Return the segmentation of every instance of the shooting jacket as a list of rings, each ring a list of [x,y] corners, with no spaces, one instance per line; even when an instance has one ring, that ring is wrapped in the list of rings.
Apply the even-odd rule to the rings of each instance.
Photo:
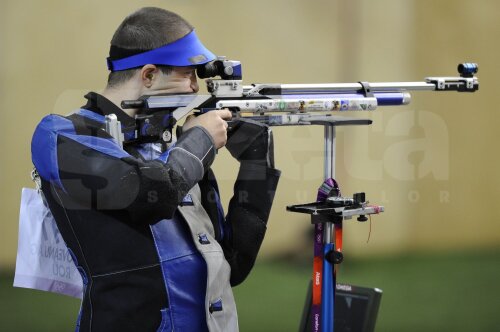
[[[266,230],[266,226],[280,171],[249,163],[242,162],[226,218],[221,206],[216,182],[210,167],[217,153],[210,136],[202,127],[194,127],[182,134],[174,145],[164,152],[154,143],[131,146],[122,149],[105,130],[104,115],[115,113],[124,128],[135,125],[133,120],[107,99],[95,93],[88,93],[88,104],[69,116],[47,115],[37,127],[32,140],[32,160],[42,180],[42,191],[64,240],[83,279],[84,295],[76,329],[82,331],[238,331],[236,308],[231,288],[244,280],[253,266]]]

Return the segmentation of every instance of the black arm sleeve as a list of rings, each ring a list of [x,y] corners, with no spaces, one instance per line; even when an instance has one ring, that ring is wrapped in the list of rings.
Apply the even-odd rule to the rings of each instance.
[[[65,208],[83,209],[88,208],[100,210],[104,212],[121,210],[127,213],[131,222],[152,223],[162,218],[171,218],[185,194],[197,183],[214,160],[216,152],[211,136],[201,127],[194,127],[184,133],[173,148],[169,150],[169,154],[152,161],[144,161],[129,155],[120,158],[101,149],[92,147],[62,135],[58,137],[57,148],[57,156],[58,166],[62,187],[60,197],[68,196],[71,207],[66,204]]]
[[[225,256],[231,267],[231,275],[230,282],[233,287],[243,282],[250,272],[254,264],[266,231],[266,227],[280,174],[279,170],[268,168],[264,166],[256,164],[243,162],[240,167],[239,174],[234,186],[234,195],[229,204],[228,213],[226,219],[230,226],[231,231],[229,236],[225,236],[223,243],[223,248]]]

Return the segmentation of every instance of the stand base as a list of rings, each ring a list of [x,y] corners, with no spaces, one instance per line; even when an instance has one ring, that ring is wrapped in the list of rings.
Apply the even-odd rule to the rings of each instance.
[[[375,329],[375,325],[382,294],[382,290],[375,288],[370,288],[341,284],[337,284],[335,298],[335,313],[334,332],[373,332]],[[310,315],[312,299],[312,282],[309,282],[308,293],[307,293],[299,329],[299,332],[312,332],[312,324]]]

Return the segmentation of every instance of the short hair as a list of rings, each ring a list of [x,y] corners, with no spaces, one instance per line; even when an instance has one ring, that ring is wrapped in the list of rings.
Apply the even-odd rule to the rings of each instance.
[[[126,17],[117,29],[112,37],[111,44],[110,56],[114,61],[120,57],[113,57],[112,49],[120,49],[122,54],[129,53],[127,56],[144,52],[160,47],[173,42],[183,37],[193,30],[193,27],[184,19],[175,13],[160,8],[152,7],[144,7]],[[122,84],[132,78],[139,68],[126,69],[128,70],[111,72],[108,77],[108,87],[114,87]],[[157,67],[164,73],[169,74],[172,70],[171,66],[162,65]]]

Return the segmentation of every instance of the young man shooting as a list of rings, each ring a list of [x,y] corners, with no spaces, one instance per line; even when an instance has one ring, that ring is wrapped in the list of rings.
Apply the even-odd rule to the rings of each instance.
[[[227,122],[232,116],[228,110],[211,111],[186,121],[176,143],[167,147],[156,142],[125,144],[123,149],[105,129],[105,115],[115,114],[121,123],[126,142],[136,125],[135,117],[141,110],[120,108],[121,101],[135,99],[145,95],[172,93],[194,93],[198,91],[196,68],[216,58],[198,39],[192,26],[177,14],[158,8],[143,8],[127,17],[118,28],[112,39],[108,63],[111,71],[106,88],[101,94],[91,92],[86,95],[87,104],[69,116],[49,115],[43,119],[34,133],[32,144],[32,159],[41,180],[43,194],[83,279],[84,293],[77,326],[80,331],[238,331],[236,308],[231,288],[244,280],[253,266],[265,233],[270,210],[279,175],[273,164],[271,131],[263,125],[242,121],[238,127],[240,139],[233,142],[227,140]],[[223,212],[214,175],[210,168],[218,150],[227,144],[230,153],[240,161],[240,168],[226,217]]]

